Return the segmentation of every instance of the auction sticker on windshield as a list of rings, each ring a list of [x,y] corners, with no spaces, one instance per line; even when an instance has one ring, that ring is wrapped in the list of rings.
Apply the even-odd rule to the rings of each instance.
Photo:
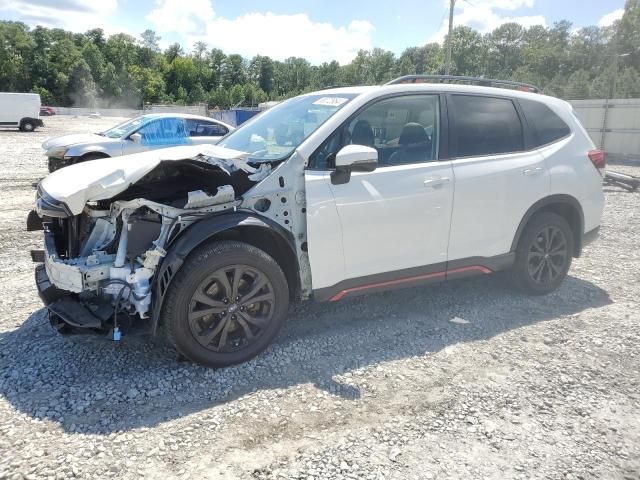
[[[314,105],[330,106],[334,106],[336,107],[340,106],[349,100],[350,99],[338,97],[322,97],[313,102]]]

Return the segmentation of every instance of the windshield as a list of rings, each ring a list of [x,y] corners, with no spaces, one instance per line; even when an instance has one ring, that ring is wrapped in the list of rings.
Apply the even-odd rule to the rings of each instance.
[[[329,118],[356,96],[355,94],[317,94],[296,97],[286,101],[266,111],[224,138],[219,145],[224,147],[250,153],[249,160],[260,161],[269,161],[283,159],[290,155],[304,140]]]
[[[101,133],[101,135],[111,138],[120,138],[131,134],[141,126],[149,119],[145,116],[141,116],[124,122]]]

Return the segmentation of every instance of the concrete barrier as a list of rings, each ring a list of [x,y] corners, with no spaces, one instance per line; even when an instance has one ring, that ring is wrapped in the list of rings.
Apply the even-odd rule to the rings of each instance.
[[[142,110],[130,109],[115,109],[107,108],[103,109],[99,108],[69,107],[54,107],[58,115],[63,115],[86,116],[96,112],[105,117],[134,117],[142,114]]]
[[[145,113],[180,113],[207,116],[207,105],[202,104],[200,105],[149,105],[145,107]]]
[[[75,107],[54,107],[58,115],[63,115],[86,116],[96,112],[105,117],[133,117],[147,113],[181,113],[207,116],[207,105],[150,105],[146,106],[144,111],[139,109],[111,108],[97,108]]]

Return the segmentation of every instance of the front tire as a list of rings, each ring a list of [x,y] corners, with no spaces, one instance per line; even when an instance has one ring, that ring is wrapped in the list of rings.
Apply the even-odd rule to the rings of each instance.
[[[182,355],[195,362],[210,367],[223,367],[244,362],[256,356],[268,346],[285,322],[289,304],[289,291],[285,275],[274,259],[263,251],[251,245],[235,241],[222,241],[205,245],[192,253],[178,272],[168,291],[162,316],[168,339]]]
[[[566,276],[571,265],[575,242],[571,228],[564,218],[552,212],[542,212],[534,216],[526,227],[520,239],[516,252],[516,258],[513,270],[513,275],[516,285],[524,292],[535,295],[544,295],[555,291],[560,285]]]

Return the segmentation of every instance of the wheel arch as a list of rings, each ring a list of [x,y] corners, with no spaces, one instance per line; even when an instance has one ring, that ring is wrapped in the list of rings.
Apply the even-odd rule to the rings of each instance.
[[[33,126],[33,130],[32,131],[36,129],[38,127],[43,125],[41,120],[31,117],[22,117],[18,123],[18,125],[19,129],[23,130],[23,126],[27,123],[29,123]]]
[[[556,194],[544,198],[538,201],[529,208],[523,217],[516,231],[511,247],[511,252],[515,252],[523,231],[533,216],[540,212],[550,212],[555,213],[563,217],[570,225],[574,238],[574,247],[573,256],[577,258],[580,256],[582,248],[582,239],[584,231],[584,213],[579,201],[575,197],[564,194]]]
[[[111,156],[106,151],[98,150],[94,150],[96,151],[91,151],[84,153],[78,157],[81,159],[85,159],[86,157],[93,156],[98,156],[98,158],[110,158]]]
[[[292,235],[277,224],[268,219],[249,212],[236,212],[208,217],[193,224],[183,232],[170,244],[167,254],[155,273],[153,292],[151,325],[152,333],[156,332],[166,294],[171,285],[173,279],[188,257],[197,248],[206,243],[219,240],[238,240],[254,246],[272,256],[282,269],[288,282],[290,296],[292,300],[296,298],[300,289],[299,267]]]

